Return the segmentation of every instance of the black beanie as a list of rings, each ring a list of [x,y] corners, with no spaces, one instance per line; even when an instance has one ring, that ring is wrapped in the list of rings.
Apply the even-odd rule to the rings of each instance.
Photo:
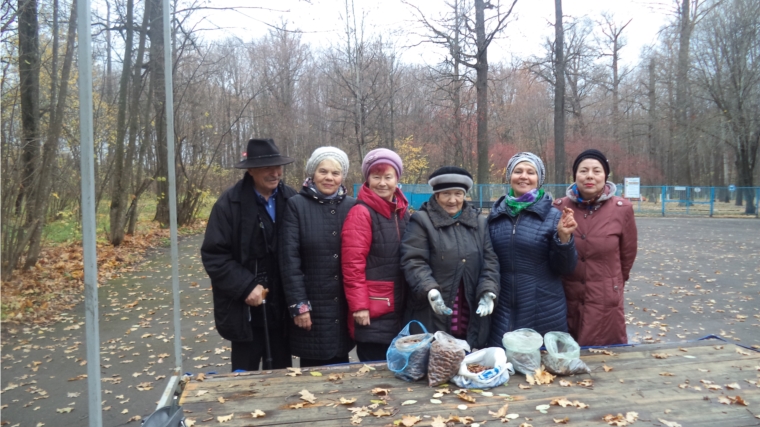
[[[586,159],[593,159],[598,160],[601,164],[605,172],[605,181],[607,181],[610,173],[610,169],[608,160],[604,154],[598,150],[594,149],[588,149],[579,154],[574,161],[572,170],[573,172],[573,180],[575,180],[577,175],[577,171],[580,163]]]
[[[473,179],[471,174],[466,170],[462,168],[454,166],[444,166],[433,172],[429,177],[428,183],[433,189],[434,193],[447,190],[456,189],[461,189],[466,193],[473,187]]]

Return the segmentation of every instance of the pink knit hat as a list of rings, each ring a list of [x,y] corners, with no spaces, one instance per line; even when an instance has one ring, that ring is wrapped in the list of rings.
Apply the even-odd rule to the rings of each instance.
[[[403,172],[403,165],[402,160],[396,152],[385,148],[379,148],[371,151],[364,158],[362,165],[362,171],[365,181],[368,181],[369,171],[375,164],[386,164],[392,166],[395,170],[399,181]]]

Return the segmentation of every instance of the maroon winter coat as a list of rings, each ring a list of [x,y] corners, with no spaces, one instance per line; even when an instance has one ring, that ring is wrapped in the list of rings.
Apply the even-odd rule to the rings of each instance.
[[[555,200],[554,207],[560,209],[570,207],[574,212],[574,217],[579,226],[574,233],[578,260],[577,266],[571,275],[563,277],[563,284],[567,301],[569,332],[581,346],[621,344],[627,343],[627,338],[624,311],[624,286],[627,281],[637,253],[637,232],[632,204],[627,200],[613,195],[595,210],[590,210],[567,197]]]

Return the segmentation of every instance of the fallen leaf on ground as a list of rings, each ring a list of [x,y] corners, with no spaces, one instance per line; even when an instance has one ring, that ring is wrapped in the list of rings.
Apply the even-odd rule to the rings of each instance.
[[[652,353],[652,356],[656,358],[657,359],[665,359],[669,357],[670,355],[666,353]]]
[[[199,373],[196,377],[196,381],[201,382],[203,382],[205,379],[205,374],[201,373]]]
[[[311,376],[319,377],[323,376],[321,372],[316,371],[312,371],[310,372]]]
[[[56,412],[59,413],[69,413],[74,409],[70,407],[66,407],[64,408],[60,408],[56,409]]]
[[[305,404],[303,403],[297,403],[289,405],[289,408],[294,409],[299,409],[303,408]]]
[[[572,404],[573,403],[565,398],[559,398],[561,399],[556,399],[552,400],[550,404],[564,407],[571,406]]]
[[[521,384],[520,384],[517,386],[521,389],[530,389],[531,387],[527,385]]]
[[[750,353],[746,352],[739,348],[736,348],[736,353],[746,356],[750,356]]]
[[[505,417],[508,411],[509,403],[505,403],[497,412],[489,411],[489,415],[491,415],[496,418],[501,418]]]
[[[392,414],[392,412],[390,412],[384,409],[378,409],[370,414],[379,418],[380,417],[387,416],[391,416]]]
[[[617,355],[617,354],[609,350],[599,349],[592,349],[594,348],[588,350],[592,353],[603,354],[613,356]]]
[[[340,380],[342,379],[344,374],[340,373],[335,373],[337,374],[331,374],[328,376],[328,380],[331,381],[335,381]]]
[[[358,399],[354,397],[354,398],[347,399],[343,397],[340,397],[339,402],[340,400],[340,404],[346,405],[354,403],[354,402]]]
[[[555,424],[565,424],[569,423],[570,420],[569,417],[566,417],[562,419],[553,419],[553,420]]]
[[[315,396],[307,390],[305,389],[299,392],[300,396],[301,394],[301,399],[313,404],[316,400]]]
[[[234,414],[229,414],[231,415],[223,416],[219,416],[218,415],[217,420],[219,423],[223,423],[231,421],[233,418]]]
[[[402,406],[411,405],[417,403],[417,401],[415,400],[406,400],[401,404]]]
[[[299,368],[294,368],[290,367],[286,369],[290,372],[286,373],[287,377],[288,376],[294,377],[300,375],[302,375],[301,369]]]
[[[404,426],[409,427],[413,426],[420,421],[421,421],[421,418],[417,416],[405,415],[402,418],[401,422]]]
[[[559,385],[563,387],[571,387],[572,385],[572,383],[566,380],[562,379],[559,381]]]
[[[578,381],[577,384],[584,387],[593,387],[593,383],[594,383],[592,379],[585,379],[581,381]]]
[[[668,421],[660,418],[658,418],[658,421],[662,423],[667,427],[682,427],[679,423],[675,422]]]
[[[607,364],[603,365],[603,368],[605,372],[609,372],[613,370],[615,368],[605,365]]]
[[[226,403],[225,402],[225,399],[221,396],[217,398],[218,402],[222,404]]]
[[[475,397],[472,396],[465,392],[461,392],[463,393],[458,393],[458,397],[462,400],[472,403],[475,403],[476,401]]]
[[[371,393],[378,396],[382,394],[382,395],[386,396],[389,394],[390,390],[391,389],[377,388],[373,388],[371,391]]]
[[[266,414],[262,411],[260,409],[256,409],[255,411],[251,413],[252,417],[253,418],[264,417]]]
[[[658,375],[663,376],[674,376],[674,374],[669,372],[662,372]]]
[[[447,427],[447,420],[442,417],[440,415],[432,419],[431,427]]]

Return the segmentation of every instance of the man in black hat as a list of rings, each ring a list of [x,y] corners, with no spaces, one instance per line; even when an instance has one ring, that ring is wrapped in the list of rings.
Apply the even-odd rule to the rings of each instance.
[[[283,165],[293,163],[293,158],[282,156],[272,139],[252,139],[248,142],[246,159],[234,166],[240,169],[248,169],[243,178],[219,197],[212,210],[201,249],[202,261],[212,284],[215,324],[220,335],[231,342],[231,356],[232,370],[258,370],[260,362],[266,358],[266,347],[270,346],[273,370],[291,367],[291,356],[285,334],[287,330],[285,300],[280,281],[279,266],[277,260],[277,233],[287,199],[295,195],[296,191],[282,183]]]

